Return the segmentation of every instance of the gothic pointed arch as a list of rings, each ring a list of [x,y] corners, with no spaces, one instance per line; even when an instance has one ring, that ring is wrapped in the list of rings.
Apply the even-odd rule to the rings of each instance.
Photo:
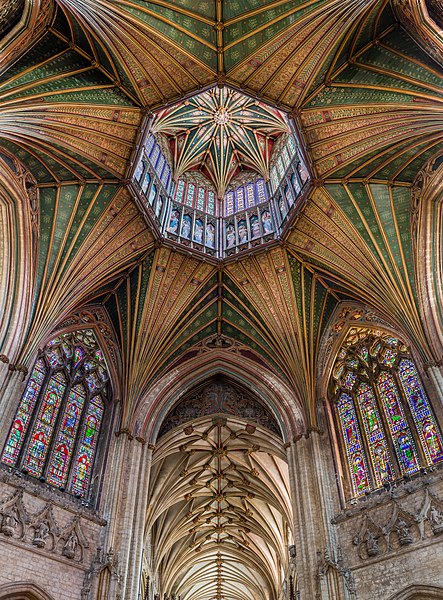
[[[110,325],[106,321],[104,311],[97,307],[91,307],[72,316],[57,328],[39,351],[31,371],[23,394],[16,409],[1,457],[2,463],[32,478],[37,478],[53,487],[95,504],[99,490],[99,472],[103,466],[106,444],[113,417],[113,392],[110,374],[115,375],[118,367],[118,355]],[[106,355],[101,347],[107,347]]]
[[[327,346],[330,351],[329,367],[326,378],[330,421],[342,470],[340,474],[343,481],[347,498],[357,498],[383,486],[389,488],[393,482],[404,477],[410,477],[443,460],[443,440],[438,422],[410,348],[400,337],[385,327],[381,319],[376,320],[367,308],[347,306],[339,313],[343,319],[333,324]],[[335,328],[336,344],[332,341]]]
[[[10,359],[15,359],[21,344],[31,312],[36,266],[38,234],[39,195],[35,179],[20,161],[7,152],[0,152],[0,352]]]
[[[415,179],[411,194],[412,231],[414,236],[415,254],[415,267],[417,275],[419,299],[423,322],[434,356],[434,360],[441,356],[443,345],[443,320],[442,316],[443,304],[442,288],[443,284],[443,241],[442,237],[443,217],[443,195],[441,189],[443,181],[443,156],[437,156],[428,161]]]
[[[19,582],[0,586],[0,600],[53,600],[52,596],[37,584],[29,582]]]
[[[306,430],[306,422],[301,403],[294,391],[278,373],[273,372],[262,363],[253,359],[249,348],[242,345],[229,338],[219,338],[212,336],[205,340],[190,353],[191,357],[186,361],[182,361],[152,384],[148,394],[141,398],[129,426],[131,433],[151,443],[155,443],[162,423],[166,415],[177,402],[197,386],[205,384],[213,377],[224,377],[244,388],[249,389],[262,400],[277,421],[285,443],[290,441],[291,437],[303,434]],[[214,339],[219,339],[219,343],[213,343]]]
[[[252,390],[246,390],[220,373],[190,391],[175,404],[163,420],[153,454],[148,507],[144,531],[158,551],[152,558],[150,568],[159,592],[184,598],[231,597],[278,598],[290,569],[288,547],[293,545],[292,518],[286,450],[277,421],[263,402]]]

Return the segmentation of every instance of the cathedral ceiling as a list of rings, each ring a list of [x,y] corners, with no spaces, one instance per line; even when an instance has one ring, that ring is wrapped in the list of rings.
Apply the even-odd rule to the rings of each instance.
[[[161,578],[162,586],[168,596],[178,594],[185,600],[214,598],[274,600],[278,597],[283,577],[287,545],[292,543],[291,512],[289,497],[289,475],[283,448],[277,437],[262,427],[244,424],[238,418],[201,418],[191,427],[174,429],[162,438],[155,452],[146,530],[151,532],[152,545],[159,549],[154,559],[154,568]]]
[[[28,328],[13,334],[26,343],[15,359],[28,363],[59,322],[91,302],[104,306],[113,324],[122,355],[119,397],[123,399],[122,427],[141,426],[137,414],[152,389],[167,394],[170,373],[196,375],[199,363],[209,370],[211,355],[249,376],[251,389],[261,377],[272,392],[281,384],[293,413],[293,432],[317,425],[316,406],[319,351],[331,314],[343,298],[364,302],[422,349],[423,359],[439,358],[437,349],[429,350],[423,329],[415,215],[410,194],[420,168],[443,152],[443,92],[435,30],[431,36],[424,0],[399,2],[383,0],[63,0],[41,2],[43,19],[30,28],[28,40],[12,40],[0,60],[0,149],[26,166],[38,189],[39,218],[33,221],[37,236],[28,246],[34,303]],[[128,186],[134,151],[152,111],[164,107],[168,113],[176,101],[225,83],[292,115],[311,166],[313,183],[309,196],[282,243],[225,264],[216,264],[162,243],[132,198]],[[252,435],[240,418],[215,423],[205,415],[183,441],[183,428],[169,431],[157,441],[146,526],[162,551],[154,559],[167,594],[181,593],[183,599],[213,597],[274,599],[279,595],[290,540],[287,466],[282,442],[258,426]],[[18,288],[3,259],[0,263],[0,281],[7,281],[12,294]],[[428,0],[431,15],[438,1]],[[21,239],[19,224],[12,238]],[[8,203],[0,193],[0,209]]]
[[[146,387],[171,367],[197,354],[195,348],[211,335],[225,335],[248,348],[257,364],[266,365],[294,388],[311,421],[315,421],[313,385],[319,341],[331,311],[342,298],[355,298],[374,306],[427,351],[420,316],[410,209],[410,187],[425,162],[443,151],[441,67],[401,27],[388,2],[381,0],[254,1],[146,2],[131,0],[58,0],[50,26],[26,55],[3,67],[0,76],[0,145],[26,165],[38,183],[41,209],[40,233],[35,255],[38,264],[34,292],[34,312],[22,358],[30,356],[55,323],[86,302],[103,302],[113,317],[126,365],[124,384],[128,417]],[[284,244],[276,250],[242,259],[222,269],[155,243],[154,234],[130,198],[125,183],[131,168],[130,161],[149,111],[219,82],[234,86],[275,104],[295,117],[312,164],[315,189]]]

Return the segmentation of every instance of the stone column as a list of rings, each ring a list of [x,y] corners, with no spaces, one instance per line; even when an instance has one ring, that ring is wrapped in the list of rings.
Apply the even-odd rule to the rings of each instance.
[[[288,447],[288,459],[294,516],[294,530],[296,550],[296,567],[299,596],[301,600],[329,600],[329,594],[325,594],[320,583],[321,571],[320,564],[326,556],[336,556],[338,549],[334,528],[331,521],[338,510],[338,494],[330,444],[327,434],[312,431],[307,435],[301,437]]]
[[[8,375],[9,360],[7,356],[3,354],[0,354],[0,397],[2,396],[1,391]]]
[[[152,449],[140,438],[135,439],[126,431],[122,431],[118,436],[114,447],[108,471],[110,476],[105,487],[106,498],[103,509],[109,524],[105,546],[109,549],[113,548],[118,558],[118,568],[121,576],[118,593],[123,600],[137,600],[139,588],[143,547],[144,529]]]
[[[0,392],[0,448],[3,448],[13,419],[20,400],[24,390],[27,373],[27,369],[20,365],[15,365],[8,364],[8,372],[5,378],[3,387]]]
[[[138,492],[136,502],[136,509],[134,514],[132,534],[131,553],[126,587],[127,591],[125,598],[128,600],[137,599],[139,593],[141,582],[141,575],[144,545],[145,541],[145,526],[147,507],[151,465],[153,446],[145,443],[144,440],[138,440],[142,445],[142,449],[137,487]]]
[[[431,380],[433,383],[438,394],[440,402],[440,407],[443,407],[443,378],[442,367],[437,365],[433,365],[428,367],[427,371]]]

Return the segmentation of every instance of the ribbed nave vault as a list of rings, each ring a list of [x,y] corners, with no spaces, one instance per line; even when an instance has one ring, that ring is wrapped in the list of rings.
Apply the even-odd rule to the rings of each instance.
[[[178,597],[182,600],[247,600],[271,600],[279,597],[288,563],[288,545],[292,544],[288,465],[282,440],[277,434],[257,423],[257,419],[246,419],[226,413],[206,415],[175,427],[162,435],[155,449],[150,483],[151,489],[147,513],[146,530],[154,572],[158,573],[159,583],[166,597]],[[246,406],[235,392],[228,392],[231,398],[230,413],[233,405]],[[222,389],[221,384],[214,384],[206,397],[216,396]],[[194,406],[205,405],[200,394]],[[188,404],[182,414],[189,415],[193,412]]]

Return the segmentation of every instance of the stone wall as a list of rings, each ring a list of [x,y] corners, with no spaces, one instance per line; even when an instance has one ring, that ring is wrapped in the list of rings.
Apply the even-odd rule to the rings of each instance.
[[[90,597],[86,594],[91,571],[97,570],[97,562],[103,561],[99,548],[101,533],[106,524],[95,512],[81,504],[78,500],[61,493],[40,482],[34,482],[0,466],[0,592],[3,585],[18,582],[26,582],[35,584],[48,593],[55,600],[79,600]]]
[[[420,475],[409,481],[403,481],[391,490],[376,493],[339,513],[334,520],[341,549],[342,559],[352,573],[355,587],[355,597],[359,600],[388,600],[404,589],[412,589],[414,585],[442,588],[443,599],[443,468],[439,467],[429,473]]]

